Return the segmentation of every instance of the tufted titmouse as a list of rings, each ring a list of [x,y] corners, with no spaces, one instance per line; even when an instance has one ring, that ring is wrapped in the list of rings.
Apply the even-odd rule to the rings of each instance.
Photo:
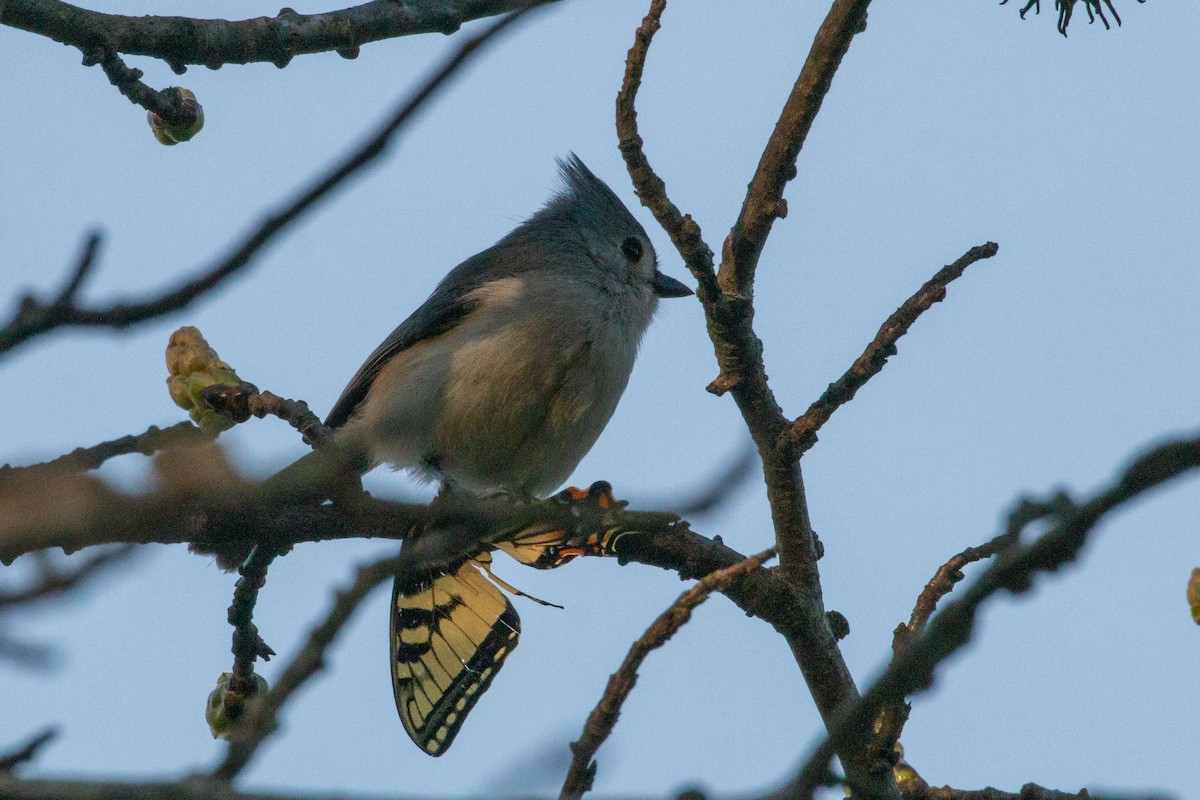
[[[686,297],[692,290],[659,272],[654,249],[641,225],[608,187],[575,156],[558,163],[564,188],[533,216],[489,248],[454,267],[422,305],[387,337],[352,378],[326,420],[344,447],[362,455],[367,468],[383,463],[474,492],[498,489],[525,495],[545,495],[563,483],[595,442],[614,411],[630,375],[640,341],[661,297]]]
[[[647,234],[615,194],[574,155],[559,164],[564,187],[537,213],[491,247],[458,265],[442,280],[430,297],[388,336],[355,374],[325,422],[336,430],[336,459],[363,471],[383,462],[473,493],[500,490],[523,496],[548,494],[566,480],[606,426],[626,386],[640,341],[661,298],[693,294],[683,283],[661,274]],[[398,712],[408,734],[427,753],[440,756],[451,744],[466,717],[518,642],[520,623],[516,610],[490,580],[490,544],[451,563],[396,578],[393,589],[390,640],[393,688]],[[547,562],[530,556],[524,563],[550,568],[571,559],[570,555]],[[320,463],[320,452],[296,463]],[[544,535],[529,546],[545,546]]]

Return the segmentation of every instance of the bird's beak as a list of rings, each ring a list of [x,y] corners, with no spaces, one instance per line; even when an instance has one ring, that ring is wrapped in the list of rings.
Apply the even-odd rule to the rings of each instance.
[[[656,271],[650,285],[657,296],[663,298],[672,298],[689,296],[695,293],[681,282],[660,272]]]

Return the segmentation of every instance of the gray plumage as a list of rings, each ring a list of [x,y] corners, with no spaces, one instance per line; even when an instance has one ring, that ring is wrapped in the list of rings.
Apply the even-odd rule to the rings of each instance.
[[[382,462],[473,491],[497,489],[539,495],[559,487],[592,446],[612,414],[627,383],[641,338],[660,298],[691,294],[682,284],[661,274],[646,232],[615,195],[574,155],[559,164],[564,186],[541,210],[491,247],[458,265],[444,278],[429,298],[370,355],[338,399],[325,424],[339,429],[342,443],[366,454],[368,467]]]

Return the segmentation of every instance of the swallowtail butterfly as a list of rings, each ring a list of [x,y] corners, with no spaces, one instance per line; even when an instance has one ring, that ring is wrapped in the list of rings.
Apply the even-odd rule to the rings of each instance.
[[[547,570],[563,565],[578,555],[615,556],[615,543],[624,532],[616,529],[588,537],[581,543],[569,543],[567,532],[532,525],[494,542],[488,549],[443,566],[427,568],[420,575],[397,577],[393,587],[390,640],[393,687],[397,710],[407,733],[429,755],[440,756],[449,748],[467,716],[518,643],[521,623],[516,610],[500,588],[523,595],[491,573],[491,548],[501,550],[523,564]],[[601,482],[587,491],[569,489],[558,496],[565,502],[591,499],[606,508],[612,502],[611,487]]]

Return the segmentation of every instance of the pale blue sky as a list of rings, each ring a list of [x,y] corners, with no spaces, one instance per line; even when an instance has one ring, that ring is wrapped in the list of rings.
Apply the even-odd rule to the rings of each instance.
[[[1019,493],[1101,487],[1134,451],[1162,436],[1195,431],[1200,417],[1197,155],[1200,5],[1116,0],[1126,25],[1106,33],[1080,12],[1067,41],[1055,33],[1052,12],[1020,22],[1016,5],[941,1],[877,4],[839,72],[786,194],[792,213],[775,227],[759,271],[757,323],[776,394],[797,415],[857,356],[884,318],[939,267],[990,238],[1002,249],[951,287],[949,299],[920,320],[883,373],[831,421],[804,463],[814,524],[825,542],[824,596],[853,626],[842,648],[861,686],[887,661],[893,629],[940,562],[992,536]],[[540,15],[479,60],[428,110],[395,151],[271,249],[254,269],[195,308],[127,333],[55,333],[0,363],[1,461],[29,462],[183,417],[165,394],[162,348],[175,326],[195,323],[248,381],[326,412],[358,364],[454,264],[496,240],[555,189],[554,158],[574,150],[637,211],[670,275],[686,277],[677,255],[633,194],[615,145],[613,100],[644,2],[573,0]],[[370,128],[455,40],[434,35],[369,45],[354,62],[331,55],[175,76],[162,64],[133,59],[154,86],[185,84],[204,104],[208,127],[192,143],[165,149],[150,137],[143,118],[70,48],[0,27],[0,298],[57,285],[91,225],[110,234],[87,298],[152,292],[206,261]],[[1200,704],[1200,629],[1188,618],[1183,585],[1200,558],[1200,479],[1192,477],[1115,515],[1078,562],[1025,597],[991,606],[972,645],[916,703],[903,740],[913,764],[935,785],[1169,790],[1193,797],[1200,770],[1194,720]],[[522,603],[523,641],[444,758],[429,759],[407,740],[393,709],[387,662],[386,590],[362,608],[324,672],[286,711],[284,726],[246,776],[246,787],[430,796],[557,790],[567,748],[628,645],[684,587],[667,572],[588,559],[550,574],[501,564],[503,577],[567,610]],[[53,721],[65,729],[30,774],[160,778],[211,765],[221,752],[203,724],[204,697],[230,661],[226,611],[234,579],[180,548],[155,547],[82,603],[29,616],[19,632],[61,645],[64,667],[48,676],[0,668],[0,746]],[[788,649],[769,627],[717,597],[665,648],[652,654],[599,763],[600,793],[659,795],[690,785],[739,794],[782,781],[815,740],[820,724]],[[678,202],[718,248],[827,4],[674,2],[650,56],[638,109],[648,154]],[[704,481],[740,449],[746,437],[732,400],[704,393],[716,369],[697,303],[664,302],[616,416],[572,481],[611,480],[620,496],[657,503]],[[256,617],[264,636],[286,659],[357,563],[388,545],[350,542],[302,546],[273,568]],[[750,553],[772,541],[764,494],[757,482],[695,528]],[[263,475],[306,449],[283,423],[252,421],[223,438],[245,470]],[[277,6],[195,1],[164,4],[105,3],[102,10],[234,16],[275,13]],[[412,491],[401,476],[379,473],[369,483],[381,495]],[[117,481],[141,475],[146,465],[130,457],[105,469]]]

